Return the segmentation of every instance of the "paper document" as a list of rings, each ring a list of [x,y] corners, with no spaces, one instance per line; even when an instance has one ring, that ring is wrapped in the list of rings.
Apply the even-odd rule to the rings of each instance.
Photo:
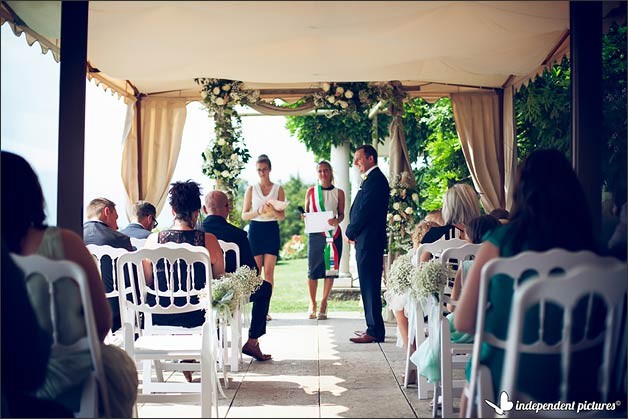
[[[330,231],[334,229],[334,227],[329,225],[328,220],[334,217],[332,211],[325,211],[321,212],[313,212],[305,213],[305,233],[318,233],[323,232]]]

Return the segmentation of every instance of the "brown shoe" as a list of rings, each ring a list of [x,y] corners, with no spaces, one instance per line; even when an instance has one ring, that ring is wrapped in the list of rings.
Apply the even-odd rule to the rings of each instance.
[[[271,359],[273,357],[269,354],[264,354],[262,353],[260,347],[259,349],[259,344],[255,345],[249,345],[247,342],[242,348],[242,353],[252,357],[256,359],[258,361],[266,361]]]
[[[362,336],[350,338],[350,341],[354,343],[367,343],[380,342],[380,341],[376,339],[376,338],[365,333]]]

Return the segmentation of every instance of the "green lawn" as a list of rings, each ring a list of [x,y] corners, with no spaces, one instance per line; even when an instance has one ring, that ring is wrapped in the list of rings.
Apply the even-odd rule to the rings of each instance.
[[[275,271],[275,283],[271,302],[270,313],[300,312],[307,313],[309,306],[309,297],[307,280],[307,259],[295,259],[293,260],[283,260],[278,262]],[[333,291],[329,301],[328,312],[339,311],[360,311],[359,300],[343,300],[333,299]],[[319,304],[322,294],[323,284],[323,280],[319,280],[317,298]]]

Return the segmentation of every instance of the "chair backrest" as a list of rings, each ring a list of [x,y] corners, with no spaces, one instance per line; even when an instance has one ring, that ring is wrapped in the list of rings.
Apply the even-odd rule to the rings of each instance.
[[[420,244],[417,250],[417,255],[416,260],[419,261],[422,253],[427,252],[431,253],[433,259],[438,259],[441,255],[444,250],[450,248],[458,247],[462,246],[467,243],[466,241],[458,238],[453,238],[448,240],[442,239],[436,241],[431,243],[426,243]]]
[[[122,255],[128,253],[128,250],[123,248],[117,248],[107,245],[100,245],[90,244],[86,246],[97,262],[96,263],[102,278],[104,268],[106,267],[111,269],[113,283],[111,285],[113,289],[106,292],[106,298],[118,298],[118,285],[116,263],[117,259]]]
[[[618,327],[622,319],[622,312],[625,304],[627,287],[626,277],[628,270],[625,264],[618,262],[595,266],[579,266],[565,273],[565,275],[550,281],[530,281],[522,285],[514,295],[502,378],[503,388],[511,398],[529,400],[529,395],[521,393],[516,387],[520,356],[524,354],[559,354],[561,369],[560,400],[571,400],[570,393],[571,386],[593,386],[593,390],[602,396],[601,402],[615,401],[609,399],[614,362],[618,348]],[[603,358],[599,371],[599,376],[588,380],[570,380],[570,368],[580,368],[570,362],[574,353],[603,344]],[[537,341],[523,343],[523,321],[529,321],[528,310],[534,306],[538,306],[537,316],[539,323]],[[604,330],[596,334],[590,327],[596,313],[592,310],[593,298],[604,303],[606,316],[603,323],[597,319],[597,323],[603,326]],[[584,298],[587,302],[585,323],[575,320],[576,307]],[[555,326],[561,330],[559,342],[547,343],[546,329]],[[549,318],[545,316],[547,304],[559,307],[562,311],[562,317]]]
[[[221,240],[217,240],[222,250],[226,269],[227,265],[226,259],[228,251],[233,251],[235,256],[235,264],[236,262],[235,268],[237,269],[240,265],[240,251],[239,247],[236,243],[232,242],[228,242]]]
[[[93,370],[88,380],[85,384],[80,407],[77,417],[97,417],[99,413],[98,395],[91,390],[99,390],[100,396],[105,417],[109,417],[109,401],[102,359],[100,343],[97,332],[94,312],[86,276],[84,271],[76,262],[52,260],[39,255],[22,256],[13,254],[12,257],[24,273],[27,280],[34,275],[41,276],[45,281],[48,294],[50,321],[45,322],[50,326],[53,340],[52,347],[52,354],[58,354],[64,352],[73,353],[77,351],[88,350],[92,361]],[[78,313],[82,314],[84,325],[84,335],[79,337],[65,329],[63,321],[68,318],[68,307],[74,307],[68,299],[71,295],[65,285],[69,279],[70,283],[77,287],[82,310],[71,310],[74,314]],[[57,297],[57,292],[62,293]]]
[[[131,244],[131,245],[137,249],[139,249],[143,248],[147,240],[148,239],[141,239],[132,237],[130,238]]]
[[[187,244],[167,243],[154,248],[144,248],[121,256],[118,260],[118,278],[123,277],[122,273],[125,268],[130,272],[136,272],[137,277],[135,281],[136,285],[132,290],[132,301],[120,298],[120,306],[132,311],[145,313],[144,320],[144,328],[150,334],[153,327],[151,314],[172,314],[185,313],[205,309],[207,317],[211,315],[211,284],[212,274],[209,254],[206,248]],[[147,285],[142,263],[143,259],[149,262],[152,271],[153,281],[152,285]],[[196,277],[198,273],[195,269],[199,264],[203,266],[203,278]],[[207,298],[203,298],[201,294],[205,294]]]
[[[480,354],[483,342],[502,349],[506,349],[506,340],[498,338],[492,333],[485,330],[485,316],[487,308],[488,292],[490,281],[496,274],[504,274],[512,279],[513,289],[515,293],[524,278],[529,278],[528,274],[536,273],[535,279],[557,278],[577,266],[583,265],[600,266],[615,264],[617,260],[611,257],[602,257],[590,251],[571,252],[563,249],[556,248],[544,252],[532,251],[525,251],[513,257],[497,258],[489,262],[482,268],[480,282],[476,315],[475,333],[471,369],[471,379],[469,389],[470,394],[475,397]],[[472,414],[473,403],[468,403],[466,417]]]
[[[459,247],[448,248],[443,251],[440,257],[440,260],[442,264],[443,270],[446,274],[448,278],[448,285],[449,287],[453,286],[452,282],[454,280],[458,270],[461,269],[463,261],[472,260],[479,249],[481,245],[480,244],[466,243]]]

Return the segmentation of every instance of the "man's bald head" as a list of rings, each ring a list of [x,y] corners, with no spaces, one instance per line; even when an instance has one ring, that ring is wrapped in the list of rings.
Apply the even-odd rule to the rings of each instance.
[[[209,215],[218,215],[227,218],[229,211],[229,200],[227,196],[224,192],[216,190],[208,192],[205,198],[205,203],[204,208],[205,212]]]

